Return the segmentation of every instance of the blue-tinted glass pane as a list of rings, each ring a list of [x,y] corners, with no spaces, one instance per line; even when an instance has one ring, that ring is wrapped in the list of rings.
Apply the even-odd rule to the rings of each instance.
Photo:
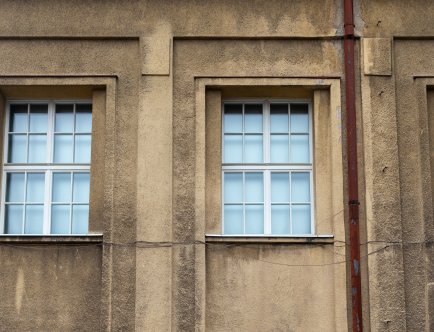
[[[27,136],[25,135],[19,134],[15,134],[13,135],[9,135],[9,146],[8,161],[12,163],[26,163],[27,159],[26,152],[26,144]]]
[[[288,163],[289,159],[289,135],[271,135],[271,145],[270,158],[272,163]]]
[[[72,133],[74,130],[74,122],[73,105],[71,104],[57,104],[56,106],[55,123],[55,131],[58,132],[63,132]]]
[[[242,205],[225,205],[224,210],[224,234],[244,234],[243,223],[243,209]]]
[[[55,135],[54,144],[54,162],[57,163],[72,163],[73,161],[73,136],[71,135]]]
[[[292,104],[291,107],[291,132],[294,133],[309,133],[309,124],[308,105],[306,104]]]
[[[292,205],[292,228],[293,234],[310,234],[311,232],[311,218],[310,205]]]
[[[53,175],[52,194],[52,201],[55,202],[70,202],[71,200],[71,173],[54,173]]]
[[[42,205],[27,205],[26,208],[25,234],[42,234],[43,232],[43,218],[44,206]]]
[[[242,135],[225,135],[224,140],[224,162],[227,163],[241,163],[242,161]]]
[[[252,133],[262,133],[263,129],[262,105],[263,104],[246,104],[245,107],[245,114],[244,112],[245,117],[244,122],[245,120],[245,132]]]
[[[291,175],[291,192],[292,202],[310,202],[310,173],[304,173],[293,172]]]
[[[288,133],[289,131],[289,127],[288,104],[271,104],[270,107],[270,129],[272,133]]]
[[[246,208],[246,213],[245,211],[246,217],[246,234],[263,234],[264,232],[264,212],[263,205],[246,205],[245,210]]]
[[[29,136],[29,152],[28,162],[31,163],[42,163],[46,162],[46,136],[45,134],[41,135],[37,135],[33,134]]]
[[[23,205],[6,205],[5,208],[5,233],[8,234],[22,234],[23,230],[22,231],[23,219]]]
[[[244,152],[244,163],[262,163],[263,161],[263,146],[262,135],[246,135],[244,138],[244,145],[245,143]]]
[[[91,135],[76,135],[75,138],[75,163],[90,163],[91,153]]]
[[[27,202],[36,203],[44,202],[45,182],[45,174],[43,173],[28,173],[27,176],[27,189],[26,200]]]
[[[9,131],[12,132],[27,132],[27,115],[28,105],[26,104],[11,104],[10,107],[10,118]]]
[[[46,104],[35,104],[30,106],[30,132],[34,132],[45,133],[47,132],[48,122],[48,105]]]
[[[75,205],[73,206],[72,217],[72,233],[75,234],[87,234],[88,232],[88,224],[89,206],[87,205]]]
[[[52,205],[51,224],[51,233],[54,234],[70,234],[70,206],[68,205]]]
[[[291,135],[291,162],[296,163],[309,163],[310,159],[309,154],[309,136],[307,135]]]
[[[273,173],[275,172],[271,173],[271,201],[274,202],[283,202],[281,203],[288,202],[288,204],[290,199],[289,194],[289,173]]]
[[[73,178],[74,183],[73,184],[73,202],[80,203],[88,203],[89,201],[89,173],[74,173]]]
[[[225,104],[224,109],[225,109],[224,114],[224,132],[227,133],[241,133],[242,131],[242,105],[240,104]]]
[[[92,105],[90,104],[77,104],[76,107],[76,125],[75,132],[91,133],[92,129]]]
[[[24,202],[24,190],[25,174],[23,173],[7,173],[7,177],[6,198],[6,202]]]
[[[243,203],[243,182],[242,178],[243,174],[241,173],[224,173],[224,203]]]
[[[247,202],[256,203],[263,202],[264,198],[263,197],[264,188],[263,183],[263,173],[254,173],[246,172],[245,175],[245,201]]]
[[[271,230],[272,234],[290,234],[290,209],[289,205],[272,205],[271,210]]]

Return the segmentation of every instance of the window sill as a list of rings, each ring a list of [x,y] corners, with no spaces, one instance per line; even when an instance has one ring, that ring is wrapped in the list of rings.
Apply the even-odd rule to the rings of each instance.
[[[273,235],[229,235],[207,234],[205,238],[206,243],[275,243],[304,244],[309,244],[313,243],[318,244],[334,244],[334,235],[285,235],[281,236]]]
[[[29,245],[50,244],[64,244],[68,245],[93,244],[98,244],[103,242],[103,234],[72,235],[14,235],[2,234],[0,237],[0,244],[20,245],[23,244]]]

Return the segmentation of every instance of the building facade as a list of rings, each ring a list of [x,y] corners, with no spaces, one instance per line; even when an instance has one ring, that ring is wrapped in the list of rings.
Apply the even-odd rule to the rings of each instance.
[[[47,0],[30,2],[0,0],[0,97],[2,158],[0,232],[0,330],[11,331],[348,331],[352,329],[352,304],[351,269],[361,275],[362,319],[364,331],[434,331],[434,2],[421,0],[354,0],[355,77],[360,234],[360,265],[352,265],[349,230],[346,89],[344,54],[344,8],[342,0],[203,1],[140,0],[118,1]]]

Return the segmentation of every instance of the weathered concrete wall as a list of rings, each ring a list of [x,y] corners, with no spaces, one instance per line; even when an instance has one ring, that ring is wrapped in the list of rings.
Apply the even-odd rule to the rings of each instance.
[[[22,246],[12,243],[8,244],[2,243],[0,250],[0,262],[1,266],[0,275],[1,284],[0,325],[0,330],[9,331],[97,331],[101,329],[101,274],[102,262],[101,247],[92,243],[81,246],[64,246],[51,243],[41,247],[33,247],[29,244]]]
[[[9,330],[27,330],[35,320],[39,330],[59,329],[68,330],[81,323],[78,329],[183,331],[198,330],[288,330],[347,330],[351,313],[346,244],[346,171],[344,95],[342,0],[205,1],[143,0],[116,1],[44,0],[33,3],[9,0],[0,0],[0,94],[5,98],[90,98],[95,102],[91,185],[90,230],[105,235],[103,248],[53,247],[49,249],[4,247],[0,250],[0,284],[6,287],[0,305],[0,323]],[[434,237],[433,209],[434,75],[434,2],[423,0],[354,0],[357,39],[356,70],[361,212],[363,299],[364,326],[373,331],[426,331],[433,329]],[[327,198],[317,202],[316,217],[318,234],[332,233],[335,239],[318,247],[307,243],[238,243],[238,247],[228,248],[225,243],[209,243],[205,233],[220,233],[220,146],[211,142],[219,139],[219,115],[205,111],[217,107],[223,98],[280,97],[310,99],[314,105],[316,194]],[[44,292],[61,294],[60,298],[49,298],[48,307],[37,295]],[[67,294],[75,294],[71,303],[66,302]],[[74,280],[63,288],[60,281]],[[94,301],[82,297],[89,291]],[[294,267],[302,263],[313,267]],[[42,275],[49,283],[40,283]]]
[[[306,247],[306,245],[259,245],[249,244],[233,247],[222,244],[208,247],[206,253],[207,266],[206,271],[207,296],[206,303],[206,330],[213,331],[338,331],[335,322],[335,296],[333,247],[313,245]]]

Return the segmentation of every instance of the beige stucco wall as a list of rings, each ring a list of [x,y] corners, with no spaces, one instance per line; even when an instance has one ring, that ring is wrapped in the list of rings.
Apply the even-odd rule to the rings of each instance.
[[[40,330],[63,330],[212,331],[260,329],[264,331],[347,330],[351,319],[351,296],[347,244],[345,111],[341,0],[205,1],[63,1],[45,0],[32,3],[9,0],[0,0],[0,95],[4,98],[92,98],[95,108],[92,151],[90,229],[96,235],[90,247],[66,246],[36,239],[29,246],[20,239],[0,239],[0,284],[5,286],[0,307],[0,324],[8,330],[31,330],[35,325]],[[363,321],[366,331],[427,331],[434,329],[433,294],[433,169],[434,3],[423,0],[395,1],[354,0],[356,29],[356,70],[363,303]],[[251,240],[247,242],[211,241],[205,233],[218,233],[219,227],[219,145],[208,143],[219,139],[219,119],[206,111],[218,107],[222,98],[279,96],[311,99],[314,108],[315,134],[323,138],[315,141],[316,195],[328,198],[317,202],[317,220],[326,218],[317,233],[335,235],[323,243]],[[44,298],[45,293],[59,296]]]
[[[2,267],[0,274],[2,296],[0,322],[1,330],[18,331],[54,331],[101,330],[100,314],[101,310],[101,269],[102,261],[101,248],[96,242],[73,246],[50,244],[43,247],[35,247],[30,244],[20,246],[10,242],[7,246],[2,245],[0,251],[0,263]]]

